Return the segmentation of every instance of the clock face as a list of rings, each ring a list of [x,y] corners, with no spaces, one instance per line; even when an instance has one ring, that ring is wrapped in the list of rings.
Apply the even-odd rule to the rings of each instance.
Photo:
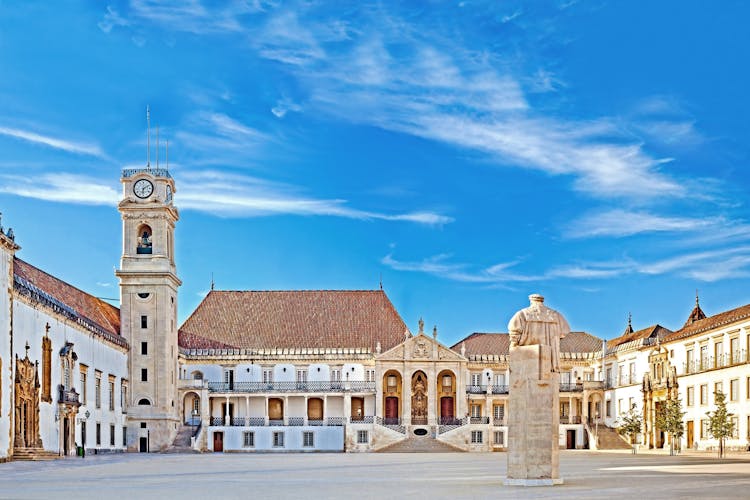
[[[133,190],[136,196],[140,198],[146,198],[150,196],[153,192],[153,184],[149,180],[145,179],[141,179],[136,181],[133,187]]]

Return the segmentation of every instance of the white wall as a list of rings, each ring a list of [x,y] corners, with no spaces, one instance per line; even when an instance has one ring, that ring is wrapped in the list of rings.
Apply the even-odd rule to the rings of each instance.
[[[242,451],[246,452],[259,451],[269,452],[310,451],[344,451],[344,426],[282,427],[270,426],[272,427],[212,427],[209,432],[208,439],[208,448],[213,452],[214,432],[224,432],[223,445],[224,451]],[[255,432],[255,447],[243,447],[243,432]],[[314,448],[303,447],[303,431],[310,431],[314,433]],[[284,432],[284,447],[273,447],[273,432]]]
[[[12,256],[5,247],[0,245],[0,382],[0,460],[8,458],[11,453],[10,435],[12,426],[13,406],[12,394],[14,381],[14,373],[13,358],[11,352],[11,340],[8,334],[10,330],[10,296],[8,291],[12,286],[11,268]]]
[[[123,349],[115,347],[89,332],[80,330],[67,320],[61,320],[40,308],[34,308],[20,300],[15,300],[13,312],[13,352],[21,358],[25,357],[25,343],[29,344],[29,359],[40,361],[39,369],[40,383],[42,374],[41,360],[42,356],[41,346],[46,324],[50,325],[49,336],[52,341],[52,358],[51,387],[52,403],[40,402],[40,432],[44,448],[51,451],[59,452],[60,422],[55,421],[58,396],[58,386],[62,380],[60,353],[66,342],[71,342],[78,359],[72,371],[71,383],[81,398],[84,392],[80,385],[80,363],[88,365],[87,386],[87,400],[81,405],[76,422],[76,441],[80,443],[80,421],[88,410],[87,427],[87,448],[122,449],[122,428],[125,424],[122,412],[120,393],[123,376],[127,381],[127,355]],[[101,370],[101,409],[95,406],[95,370]],[[108,378],[110,374],[115,376],[115,411],[109,411],[109,385]],[[95,437],[97,421],[102,425],[101,445],[97,447]],[[110,423],[115,425],[115,447],[110,446],[109,435]]]

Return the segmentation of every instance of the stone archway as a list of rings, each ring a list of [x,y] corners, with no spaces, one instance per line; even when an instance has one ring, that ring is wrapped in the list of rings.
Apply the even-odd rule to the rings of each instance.
[[[200,422],[201,416],[201,400],[200,395],[193,391],[189,391],[184,395],[183,402],[183,422],[187,425],[197,426]]]
[[[417,371],[412,375],[411,394],[411,423],[414,425],[426,425],[428,422],[428,394],[427,375],[422,371]]]
[[[20,361],[16,354],[16,367],[14,392],[15,396],[14,448],[42,448],[42,443],[39,430],[39,397],[40,385],[38,375],[38,364],[31,361],[28,357],[28,346],[26,357]]]

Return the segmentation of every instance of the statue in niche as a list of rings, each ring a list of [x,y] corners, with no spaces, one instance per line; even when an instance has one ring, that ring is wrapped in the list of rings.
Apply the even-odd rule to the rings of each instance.
[[[427,400],[426,389],[422,374],[420,372],[417,376],[414,382],[412,390],[412,418],[426,418]]]
[[[558,312],[545,306],[543,297],[537,294],[529,295],[530,306],[517,312],[510,321],[508,326],[510,338],[510,349],[513,350],[516,346],[543,345],[551,346],[551,361],[550,372],[559,372],[559,340],[571,331],[565,318]]]

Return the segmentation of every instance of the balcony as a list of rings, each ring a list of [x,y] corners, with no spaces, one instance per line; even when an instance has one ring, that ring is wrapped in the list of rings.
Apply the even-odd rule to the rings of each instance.
[[[723,354],[717,357],[706,357],[702,359],[696,360],[683,364],[683,370],[684,374],[692,374],[704,372],[716,369],[745,364],[749,362],[748,351],[744,350],[735,351],[731,353]]]
[[[469,394],[486,394],[487,390],[487,386],[485,385],[468,385],[466,388],[466,392]]]
[[[562,424],[580,424],[581,422],[581,417],[577,415],[575,416],[564,415],[560,415],[559,423]]]
[[[70,390],[65,390],[61,384],[58,388],[59,392],[58,403],[63,404],[69,405],[80,406],[79,395],[72,387]]]
[[[509,392],[509,386],[507,385],[492,385],[492,394],[508,394]]]
[[[258,393],[281,392],[289,393],[298,392],[366,392],[375,393],[375,382],[354,381],[350,382],[339,382],[335,381],[333,382],[223,382],[207,382],[208,388],[210,392],[226,393]]]
[[[122,170],[122,178],[128,178],[144,172],[149,173],[154,176],[159,177],[172,178],[168,170],[164,168],[130,168]]]
[[[504,418],[494,418],[493,421],[493,425],[496,426],[502,426],[506,425]]]
[[[481,416],[477,417],[478,416],[474,416],[470,417],[469,422],[471,424],[489,424],[489,417],[485,416]]]
[[[582,392],[583,390],[583,384],[573,383],[561,383],[559,388],[560,392]]]

